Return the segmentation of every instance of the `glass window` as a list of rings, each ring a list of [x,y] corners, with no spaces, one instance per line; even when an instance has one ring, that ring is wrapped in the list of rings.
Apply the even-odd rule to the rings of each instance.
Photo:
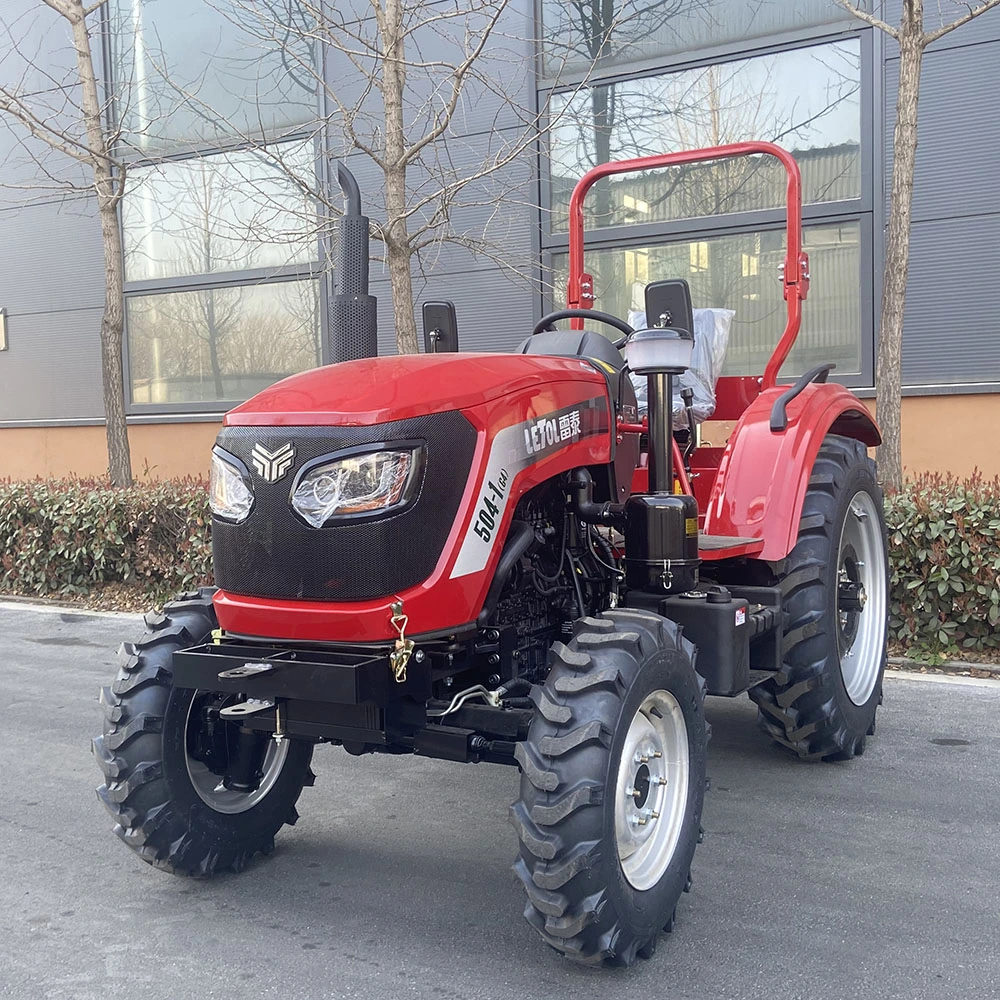
[[[644,58],[688,53],[701,48],[756,39],[796,30],[850,21],[850,17],[831,0],[663,0],[605,0],[601,3],[558,0],[542,0],[541,9],[545,76],[552,79],[564,71],[588,70],[595,62],[598,71]]]
[[[724,371],[728,375],[760,375],[784,329],[787,313],[778,269],[784,260],[784,229],[719,236],[648,247],[588,251],[584,262],[595,278],[597,308],[625,318],[632,310],[643,310],[643,288],[648,281],[682,277],[690,283],[694,307],[728,308],[735,311]],[[803,306],[802,330],[781,374],[794,377],[816,364],[835,362],[838,376],[860,372],[860,227],[856,219],[841,223],[809,226],[804,229],[804,245],[810,256],[811,282],[809,295]],[[567,257],[555,256],[557,300],[565,287]]]
[[[317,84],[306,13],[297,1],[276,3],[271,0],[169,0],[113,0],[111,7],[112,55],[116,96],[127,141],[142,151],[159,151],[181,144],[199,144],[240,136],[272,135],[317,119]]]
[[[654,153],[762,139],[776,142],[795,153],[803,174],[803,201],[817,203],[860,197],[860,42],[848,40],[596,87],[553,98],[554,125],[550,133],[550,171],[553,231],[566,230],[569,196],[580,177],[596,164]],[[738,159],[608,178],[591,188],[585,206],[588,226],[619,225],[777,208],[784,206],[784,170],[772,157]]]
[[[289,176],[301,177],[306,191],[311,186],[314,169],[312,141],[307,141],[274,148],[283,166],[260,151],[249,150],[163,163],[130,170],[122,210],[127,281],[134,281],[306,263],[318,257],[316,209],[311,199]]]
[[[127,297],[128,341],[133,403],[156,404],[243,400],[285,376],[320,364],[320,306],[318,282],[309,280]]]

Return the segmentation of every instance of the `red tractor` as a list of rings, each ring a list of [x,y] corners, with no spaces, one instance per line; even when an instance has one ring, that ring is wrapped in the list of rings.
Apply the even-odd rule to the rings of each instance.
[[[799,173],[790,154],[768,143],[743,144],[600,165],[581,179],[571,201],[569,308],[545,317],[514,353],[451,353],[359,358],[285,379],[228,413],[214,449],[211,494],[216,588],[189,593],[147,617],[144,637],[121,647],[117,679],[101,694],[106,722],[93,747],[106,781],[97,792],[116,820],[116,833],[146,862],[171,873],[202,876],[242,868],[257,852],[268,853],[282,824],[295,822],[315,743],[333,743],[356,755],[412,753],[455,761],[509,763],[521,769],[520,794],[509,812],[521,846],[515,868],[527,895],[525,915],[544,941],[576,961],[627,965],[652,953],[660,931],[670,931],[698,841],[706,776],[705,696],[750,693],[766,735],[806,759],[843,760],[861,753],[874,730],[886,654],[887,570],[882,498],[867,450],[880,436],[864,407],[844,387],[826,382],[829,364],[782,385],[777,376],[796,336],[810,275],[801,242]],[[725,448],[700,447],[693,426],[675,426],[672,381],[690,363],[693,321],[685,283],[657,282],[647,288],[647,328],[636,331],[620,319],[594,310],[593,282],[583,269],[583,197],[595,180],[613,174],[760,153],[778,157],[788,174],[788,235],[783,278],[788,324],[762,377],[720,378],[714,417],[737,422]],[[340,351],[373,354],[374,302],[367,294],[367,226],[354,180],[341,171],[350,210],[342,229],[342,274],[334,321]],[[645,378],[649,416],[640,421],[630,373]],[[615,329],[618,341],[583,328],[588,321]],[[444,309],[434,346],[453,336]]]

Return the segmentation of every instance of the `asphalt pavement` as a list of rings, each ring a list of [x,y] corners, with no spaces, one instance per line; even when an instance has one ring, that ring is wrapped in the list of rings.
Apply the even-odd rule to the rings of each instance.
[[[120,843],[93,791],[101,779],[88,745],[100,727],[97,688],[113,679],[115,646],[142,628],[137,616],[97,616],[0,603],[0,698],[4,760],[0,782],[0,997],[63,1000],[177,1000],[236,997],[473,1000],[692,998],[991,1000],[1000,994],[1000,682],[890,676],[876,737],[864,757],[839,765],[804,764],[768,744],[756,728],[750,701],[709,699],[711,791],[705,802],[706,840],[695,855],[693,892],[683,897],[674,934],[662,938],[657,955],[628,971],[577,968],[544,946],[522,918],[522,891],[510,867],[517,845],[505,814],[518,786],[515,769],[388,757],[353,758],[337,748],[319,747],[313,761],[319,779],[299,800],[300,822],[279,835],[276,853],[240,874],[205,882],[174,877],[149,868]]]

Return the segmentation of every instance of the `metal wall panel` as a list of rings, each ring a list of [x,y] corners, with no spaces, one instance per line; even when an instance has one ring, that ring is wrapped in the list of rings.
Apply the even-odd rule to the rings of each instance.
[[[534,322],[533,309],[534,298],[528,286],[513,281],[508,275],[498,269],[483,267],[477,270],[459,273],[435,272],[423,280],[415,278],[414,283],[418,336],[422,345],[421,304],[429,300],[450,300],[455,302],[458,322],[460,346],[462,351],[508,351],[514,349],[530,332]],[[378,345],[380,355],[395,354],[394,323],[389,279],[380,277],[372,282],[371,291],[378,299],[379,332]]]
[[[0,306],[7,308],[9,315],[32,314],[103,307],[104,300],[104,265],[100,226],[93,203],[78,201],[62,205],[49,203],[0,213],[4,247],[2,268],[0,272]]]
[[[958,47],[990,40],[1000,39],[1000,11],[993,11],[979,17],[950,33],[935,43],[929,54],[953,47]],[[925,31],[932,31],[960,17],[967,12],[970,5],[960,0],[948,0],[933,3],[925,1]],[[876,14],[891,26],[898,26],[901,20],[902,0],[884,0],[884,4],[876,2]],[[898,50],[895,41],[890,41],[890,54],[896,54]]]
[[[917,222],[912,229],[910,266],[904,329],[903,385],[930,385],[1000,381],[1000,313],[997,309],[996,290],[1000,285],[1000,256],[997,252],[998,229],[996,216]]]
[[[913,220],[928,220],[996,212],[1000,187],[997,164],[1000,153],[1000,123],[996,114],[996,89],[983,83],[996,78],[1000,58],[1000,40],[980,44],[938,51],[932,48],[925,54],[919,108],[919,140],[913,204]],[[898,57],[885,61],[885,134],[886,152],[884,182],[886,193],[891,190],[892,153],[898,80]]]
[[[998,215],[996,207],[1000,199],[1000,176],[995,168],[1000,155],[1000,126],[995,113],[993,88],[983,84],[995,78],[1000,56],[1000,14],[987,14],[953,36],[966,44],[931,49],[925,54],[919,112],[919,142],[914,186],[913,221],[903,351],[903,384],[910,386],[1000,381],[1000,341],[994,290],[1000,283],[1000,259],[997,254]],[[893,132],[898,79],[898,50],[891,44],[885,66],[885,156],[883,178],[886,214],[891,186]]]
[[[8,350],[0,353],[0,423],[30,420],[49,420],[102,417],[103,412],[99,337],[102,311],[99,307],[50,313],[8,315]]]

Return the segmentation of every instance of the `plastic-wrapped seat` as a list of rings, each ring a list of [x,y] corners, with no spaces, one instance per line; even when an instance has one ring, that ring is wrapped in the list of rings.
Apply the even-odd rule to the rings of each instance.
[[[694,343],[691,368],[673,379],[673,427],[677,429],[687,428],[687,416],[680,391],[689,387],[694,393],[692,411],[696,424],[707,420],[715,410],[715,385],[722,372],[734,310],[707,308],[694,310]],[[645,377],[632,375],[632,381],[635,388],[640,416],[647,413],[647,382]],[[634,311],[629,313],[629,323],[638,330],[646,325],[645,312]]]

